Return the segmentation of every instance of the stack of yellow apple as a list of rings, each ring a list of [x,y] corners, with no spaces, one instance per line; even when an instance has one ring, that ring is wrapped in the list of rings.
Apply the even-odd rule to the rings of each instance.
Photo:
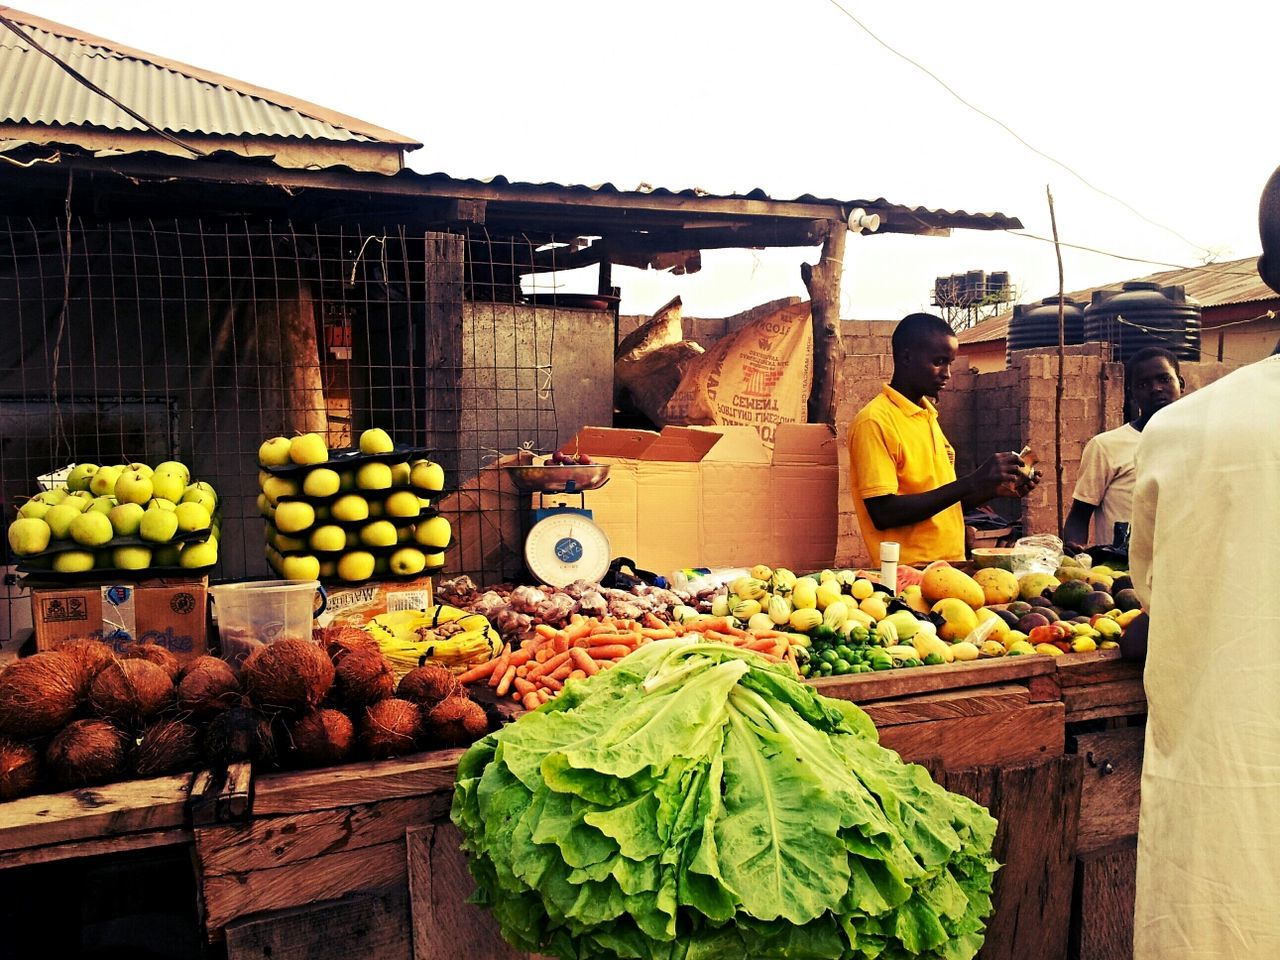
[[[91,571],[144,573],[170,569],[201,570],[211,566],[217,561],[220,526],[217,494],[210,483],[192,480],[189,468],[179,461],[166,461],[153,468],[139,462],[117,465],[75,464],[63,485],[43,491],[24,503],[8,532],[9,546],[29,570],[48,570],[63,574],[83,574]]]
[[[268,439],[259,447],[259,510],[266,521],[266,557],[273,570],[283,578],[358,583],[374,577],[412,577],[441,570],[452,535],[449,520],[436,514],[431,501],[443,492],[445,475],[440,465],[397,446],[385,430],[371,427],[360,435],[358,448],[330,451],[322,437],[314,433]]]

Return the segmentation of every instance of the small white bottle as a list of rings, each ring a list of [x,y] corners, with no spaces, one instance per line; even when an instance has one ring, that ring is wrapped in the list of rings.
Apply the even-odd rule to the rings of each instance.
[[[900,551],[899,542],[885,541],[880,544],[880,581],[890,591],[891,595],[897,595],[897,570]]]

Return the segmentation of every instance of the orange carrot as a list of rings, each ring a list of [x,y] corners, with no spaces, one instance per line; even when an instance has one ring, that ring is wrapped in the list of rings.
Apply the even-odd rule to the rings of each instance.
[[[619,643],[610,645],[593,647],[589,649],[588,655],[591,659],[598,660],[608,660],[621,659],[633,651],[633,645]]]
[[[490,675],[489,684],[492,687],[496,687],[509,666],[512,653],[509,645],[504,645],[503,651],[499,657],[496,665]]]
[[[523,695],[522,699],[522,703],[526,710],[535,710],[542,702],[535,691],[531,691]]]
[[[748,649],[754,651],[773,651],[777,644],[776,638],[771,637],[763,637],[748,641],[743,645]]]
[[[513,651],[510,656],[510,663],[518,666],[527,663],[532,655],[532,648],[523,646],[520,650]]]
[[[561,680],[549,675],[538,678],[541,686],[547,689],[558,691],[564,687]]]
[[[668,627],[667,623],[663,621],[651,612],[646,612],[643,616],[643,626],[647,628],[656,629],[662,629]]]
[[[599,667],[587,651],[582,648],[572,648],[570,651],[572,661],[581,672],[586,676],[590,676],[595,674],[599,671]]]
[[[500,696],[505,695],[511,687],[512,683],[516,678],[517,670],[516,666],[508,666],[502,677],[497,685],[496,693]]]
[[[555,654],[530,669],[529,674],[530,679],[552,672],[569,660],[569,652],[565,652]]]
[[[584,679],[587,675],[585,671],[581,669],[576,669],[571,671],[566,679],[570,679],[577,680]]]
[[[667,626],[660,628],[642,628],[640,632],[643,637],[652,640],[673,638],[677,635],[675,631]]]
[[[524,678],[516,677],[513,683],[516,691],[521,694],[526,694],[536,689],[536,685],[530,681]]]
[[[537,635],[545,640],[553,639],[559,632],[556,628],[544,623],[538,623],[534,628]]]
[[[618,644],[623,643],[634,645],[636,641],[635,635],[628,633],[610,632],[604,633],[594,634],[587,638],[587,645],[592,647]]]
[[[573,670],[573,666],[572,662],[565,662],[558,667],[552,672],[544,676],[555,679],[562,682],[567,679]]]
[[[458,683],[466,684],[471,683],[488,678],[492,675],[500,658],[495,658],[472,667],[457,676]]]
[[[529,668],[528,664],[522,664],[515,668],[516,672],[516,676],[523,677],[527,675]]]
[[[551,699],[552,695],[550,691],[544,688],[536,691],[536,695],[541,703],[546,703]]]

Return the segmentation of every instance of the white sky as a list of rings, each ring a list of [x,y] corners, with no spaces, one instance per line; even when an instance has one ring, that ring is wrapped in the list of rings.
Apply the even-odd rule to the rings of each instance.
[[[610,0],[333,3],[225,0],[198,4],[131,0],[19,0],[20,8],[107,38],[311,100],[424,141],[408,162],[418,171],[521,180],[744,192],[760,186],[773,197],[886,198],[895,203],[1017,215],[1032,234],[1050,234],[1045,185],[1053,189],[1061,239],[1136,258],[1193,266],[1210,256],[1082,185],[1070,173],[1038,156],[869,37],[829,0]],[[1223,0],[1207,4],[1085,0],[1067,3],[840,0],[886,42],[937,74],[955,91],[1088,180],[1225,260],[1257,254],[1257,196],[1280,157],[1276,67],[1280,51],[1280,4]],[[1008,270],[1026,302],[1057,292],[1053,246],[999,233],[955,231],[950,238],[850,236],[842,314],[861,319],[891,319],[928,306],[934,277],[973,269]],[[704,253],[702,273],[684,278],[615,268],[625,312],[649,312],[679,292],[687,315],[722,316],[776,297],[804,293],[797,265],[817,250]],[[1139,276],[1164,268],[1065,250],[1067,290]],[[594,269],[563,289],[594,290]]]

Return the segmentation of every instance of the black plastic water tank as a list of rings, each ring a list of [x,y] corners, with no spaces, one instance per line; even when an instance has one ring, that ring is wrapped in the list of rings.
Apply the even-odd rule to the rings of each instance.
[[[1006,363],[1010,361],[1012,351],[1054,346],[1058,345],[1058,317],[1060,300],[1063,308],[1064,345],[1081,344],[1084,339],[1084,305],[1067,297],[1052,296],[1032,305],[1015,304],[1006,339],[1007,348]]]
[[[1188,301],[1182,285],[1162,287],[1155,282],[1132,281],[1124,284],[1121,291],[1094,291],[1091,304],[1084,310],[1084,332],[1086,340],[1111,342],[1113,359],[1125,362],[1136,352],[1147,347],[1163,347],[1183,361],[1198,361],[1200,356],[1201,308],[1195,301]]]

